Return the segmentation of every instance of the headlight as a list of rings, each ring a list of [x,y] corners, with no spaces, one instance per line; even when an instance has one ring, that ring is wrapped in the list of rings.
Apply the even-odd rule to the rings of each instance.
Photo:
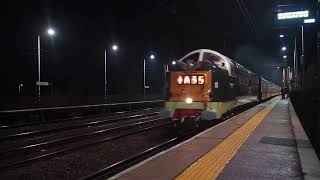
[[[186,98],[185,102],[188,104],[191,104],[193,101],[193,99],[191,98]]]

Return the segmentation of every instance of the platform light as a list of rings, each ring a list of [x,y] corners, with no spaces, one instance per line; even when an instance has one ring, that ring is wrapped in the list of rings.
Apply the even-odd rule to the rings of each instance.
[[[112,48],[113,51],[117,51],[118,50],[118,46],[117,45],[113,45]]]
[[[53,36],[55,35],[55,33],[54,29],[50,28],[47,30],[48,35]]]
[[[282,38],[285,36],[282,34],[280,34],[279,37]]]
[[[290,12],[278,13],[277,16],[279,20],[286,19],[302,18],[310,16],[309,15],[309,11],[307,10],[305,11],[298,11]]]
[[[280,69],[280,66],[277,66],[277,69]]]
[[[285,46],[281,48],[282,51],[286,51],[287,49]]]
[[[150,56],[150,60],[151,58],[152,60],[156,58],[155,57],[152,53]]]
[[[189,97],[188,98],[187,97],[185,101],[187,104],[191,104],[193,101],[193,99]]]
[[[286,59],[287,57],[287,55],[284,55],[283,58]]]
[[[311,19],[304,19],[304,23],[308,24],[313,23],[315,23],[315,19],[313,18]]]
[[[176,63],[176,61],[172,61],[172,65],[175,65]]]

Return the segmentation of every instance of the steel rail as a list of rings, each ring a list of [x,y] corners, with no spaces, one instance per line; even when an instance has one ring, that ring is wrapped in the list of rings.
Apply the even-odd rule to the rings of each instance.
[[[28,126],[43,125],[58,123],[63,122],[77,121],[83,119],[91,118],[110,117],[118,115],[123,115],[127,113],[136,113],[142,111],[150,111],[158,108],[146,108],[144,109],[128,111],[124,111],[114,112],[104,114],[85,116],[79,117],[61,118],[44,122],[37,122],[29,123],[14,125],[2,125],[1,124],[0,129],[8,129],[19,128]]]
[[[10,110],[6,110],[0,111],[0,115],[2,114],[15,113],[32,112],[48,111],[55,110],[63,110],[78,109],[87,108],[102,107],[115,106],[132,105],[142,104],[149,103],[155,103],[164,102],[164,100],[155,100],[153,101],[141,101],[133,102],[119,103],[101,104],[86,105],[72,106],[67,106],[44,108],[36,108],[26,109]]]
[[[148,120],[125,125],[105,129],[87,133],[79,135],[72,136],[64,138],[54,140],[45,142],[28,145],[10,150],[0,152],[0,156],[4,156],[7,154],[12,153],[16,153],[20,151],[24,151],[42,147],[45,147],[56,144],[69,142],[72,141],[82,138],[95,136],[97,135],[111,133],[117,130],[121,130],[135,127],[136,126],[147,124],[154,122],[157,122],[166,119],[158,118],[156,119]]]
[[[132,116],[116,118],[107,120],[95,121],[87,123],[80,124],[72,126],[70,126],[55,128],[44,130],[33,131],[20,133],[10,135],[2,137],[0,137],[0,142],[1,142],[14,139],[21,138],[38,135],[53,133],[69,130],[81,128],[91,126],[95,126],[108,123],[113,122],[130,119],[143,117],[157,115],[155,114],[159,114],[159,112],[154,112],[152,113],[140,114],[136,115],[132,115]]]
[[[88,143],[77,146],[72,147],[64,149],[49,153],[41,155],[24,160],[12,163],[8,165],[2,166],[0,167],[0,171],[2,171],[15,167],[21,166],[25,164],[37,161],[37,160],[46,159],[60,155],[66,154],[78,150],[85,148],[89,146],[97,145],[103,143],[114,140],[132,135],[138,134],[152,129],[158,128],[163,126],[163,127],[168,125],[172,123],[170,122],[166,122],[168,123],[164,123],[156,125],[151,126],[140,130],[127,133],[126,134],[118,135],[100,140],[93,142]]]

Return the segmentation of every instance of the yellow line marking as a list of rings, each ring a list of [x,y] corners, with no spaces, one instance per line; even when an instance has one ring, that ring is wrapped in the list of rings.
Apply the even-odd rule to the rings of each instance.
[[[247,139],[250,135],[266,116],[270,112],[280,99],[276,98],[272,103],[262,110],[255,115],[239,128],[230,135],[223,141],[198,160],[188,168],[179,175],[175,180],[208,179],[212,180],[216,178],[220,174],[223,169],[233,157],[241,146]]]

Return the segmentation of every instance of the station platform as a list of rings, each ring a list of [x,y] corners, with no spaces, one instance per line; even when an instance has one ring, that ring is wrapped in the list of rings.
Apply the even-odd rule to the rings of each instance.
[[[146,160],[110,178],[111,179],[149,179],[234,179],[320,179],[320,163],[310,142],[303,129],[289,100],[282,99],[276,97],[268,101],[258,105],[205,131],[186,141],[181,143]]]

